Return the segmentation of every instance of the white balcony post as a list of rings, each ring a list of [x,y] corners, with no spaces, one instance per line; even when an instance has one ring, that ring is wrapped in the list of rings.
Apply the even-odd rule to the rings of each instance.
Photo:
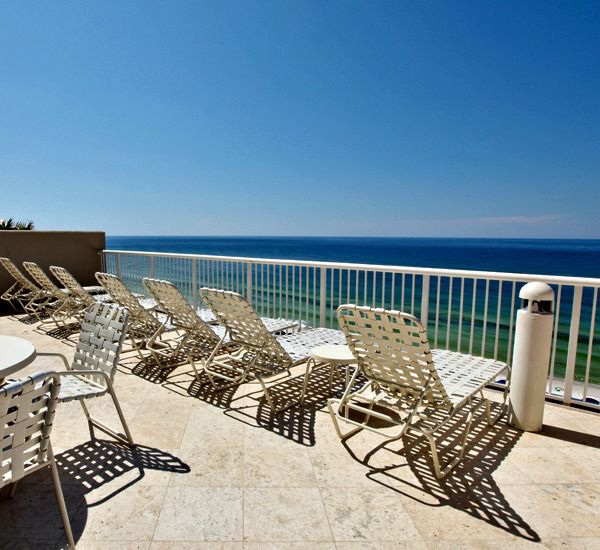
[[[253,287],[252,268],[252,263],[248,261],[247,266],[247,292],[246,290],[247,298],[248,302],[252,303],[252,291]]]
[[[430,275],[425,273],[422,277],[422,286],[421,309],[421,321],[424,327],[427,327],[428,320],[429,300],[429,295]]]
[[[326,327],[326,312],[327,278],[327,268],[320,266],[320,286],[319,309],[320,327]]]
[[[574,380],[579,334],[580,317],[581,313],[582,290],[582,286],[575,286],[574,291],[568,347],[568,351],[566,365],[565,380],[564,395],[563,402],[567,405],[571,403],[572,398],[573,380]]]

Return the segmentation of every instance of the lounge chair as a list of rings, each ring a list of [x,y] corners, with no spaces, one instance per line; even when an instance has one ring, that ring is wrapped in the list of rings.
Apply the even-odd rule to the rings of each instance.
[[[201,372],[198,370],[195,359],[205,360],[226,336],[224,327],[208,323],[215,321],[215,316],[210,310],[206,309],[195,310],[177,288],[170,282],[156,279],[144,278],[143,284],[155,299],[161,311],[165,313],[174,327],[182,333],[178,340],[174,354],[181,352],[185,354],[194,371],[196,378],[200,381]]]
[[[55,307],[48,310],[51,319],[57,326],[64,324],[64,320],[75,316],[80,313],[82,308],[81,304],[72,294],[65,290],[57,287],[54,283],[36,263],[32,262],[24,262],[23,265],[25,269],[36,283],[50,296],[55,299]]]
[[[325,344],[344,344],[345,340],[342,332],[337,330],[322,328],[307,329],[287,334],[275,335],[270,332],[247,300],[235,292],[206,288],[200,288],[201,299],[210,307],[220,323],[226,328],[231,343],[239,346],[239,351],[223,359],[218,357],[222,346],[217,346],[205,364],[204,370],[213,384],[215,377],[228,381],[232,384],[244,383],[252,373],[261,385],[266,399],[273,410],[278,412],[298,402],[293,403],[278,409],[275,405],[265,383],[271,378],[282,373],[290,374],[290,368],[308,360],[312,348]],[[299,401],[304,399],[304,389]]]
[[[175,327],[168,322],[168,318],[165,314],[158,312],[153,312],[153,308],[144,307],[139,298],[131,292],[117,276],[107,273],[97,272],[94,276],[116,302],[129,310],[129,327],[127,335],[133,347],[142,361],[147,361],[141,350],[148,349],[159,368],[171,366],[167,362],[175,356],[177,342],[169,343],[161,339],[164,333],[174,330]]]
[[[55,494],[67,541],[70,548],[75,548],[75,545],[50,439],[60,386],[60,378],[56,373],[48,372],[35,374],[26,378],[8,383],[0,388],[0,488],[12,483],[11,495],[14,495],[18,482],[23,478],[41,469],[50,468]],[[39,510],[32,509],[31,514],[39,514]],[[5,529],[11,529],[10,525],[5,525]]]
[[[510,369],[503,362],[445,350],[430,350],[426,330],[417,318],[407,313],[352,305],[343,305],[338,308],[338,319],[349,346],[357,360],[357,368],[342,397],[328,400],[328,407],[339,438],[346,438],[360,430],[367,429],[393,440],[401,437],[410,429],[425,436],[429,440],[435,473],[438,479],[445,477],[462,458],[474,413],[483,405],[488,424],[493,424],[505,409],[506,397],[498,415],[492,419],[489,400],[484,397],[483,389],[501,373]],[[461,442],[456,451],[456,457],[445,465],[441,466],[434,434],[465,407],[469,410]],[[357,392],[352,390],[359,372],[368,380]],[[340,429],[339,421],[356,427],[343,435]]]
[[[217,320],[211,309],[201,308],[195,310],[174,284],[168,281],[148,278],[144,278],[143,283],[158,304],[157,309],[167,314],[171,323],[183,333],[177,349],[186,353],[195,373],[196,377],[200,382],[200,375],[194,361],[194,356],[206,358],[219,343],[220,338],[225,338],[225,330],[223,326],[208,326]],[[300,326],[297,322],[285,319],[261,318],[268,331],[280,333],[298,330]]]
[[[69,271],[62,267],[58,266],[50,266],[50,270],[52,273],[60,282],[69,293],[80,302],[82,309],[86,309],[97,303],[99,303],[111,301],[111,297],[105,292],[102,294],[97,293],[91,294],[87,291],[85,289]],[[91,288],[98,288],[96,287],[88,287]]]
[[[9,302],[15,310],[14,301],[19,303],[23,310],[41,320],[41,315],[46,307],[54,306],[55,299],[47,292],[30,281],[16,266],[9,258],[1,257],[0,262],[15,281],[12,286],[1,295],[0,298]]]
[[[38,356],[56,356],[61,358],[67,370],[59,373],[61,377],[61,383],[58,402],[79,401],[86,416],[92,439],[94,439],[94,427],[128,445],[134,445],[132,437],[113,387],[114,379],[127,330],[128,320],[127,310],[115,304],[105,303],[95,303],[83,313],[82,326],[71,365],[63,354],[38,352]],[[91,416],[85,403],[86,399],[103,396],[108,393],[111,397],[120,420],[124,433],[122,434],[108,427]]]

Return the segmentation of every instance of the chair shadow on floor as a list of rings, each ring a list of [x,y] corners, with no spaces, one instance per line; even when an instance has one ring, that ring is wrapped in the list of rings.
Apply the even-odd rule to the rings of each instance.
[[[316,442],[314,426],[317,413],[325,409],[329,398],[342,396],[345,385],[345,379],[341,376],[334,376],[331,389],[329,385],[329,368],[320,368],[312,371],[307,388],[304,405],[294,405],[278,413],[272,410],[261,391],[249,396],[257,403],[255,419],[256,424],[285,438],[306,446],[314,446]],[[284,404],[293,403],[300,397],[304,380],[304,372],[278,383],[270,388],[272,398],[278,407]],[[356,387],[365,382],[357,379]]]
[[[443,507],[448,506],[464,512],[494,527],[526,540],[540,542],[540,537],[511,506],[494,480],[493,475],[517,443],[523,432],[508,425],[503,416],[494,426],[490,426],[481,418],[474,419],[465,455],[455,468],[442,480],[436,478],[433,468],[429,444],[426,438],[412,431],[397,441],[385,441],[371,450],[361,459],[352,451],[352,437],[342,442],[355,460],[370,468],[366,477],[425,506]],[[467,413],[459,414],[438,434],[438,443],[443,461],[452,457],[452,451],[444,452],[443,448],[452,449],[458,444]],[[492,408],[496,413],[501,405],[492,403]]]
[[[155,448],[143,446],[130,447],[108,440],[96,440],[83,443],[55,455],[75,541],[80,539],[86,525],[90,508],[104,504],[112,498],[140,481],[151,471],[158,471],[182,474],[190,472],[189,466],[175,456]],[[0,524],[5,525],[10,524],[13,538],[6,540],[0,536],[0,548],[66,548],[57,508],[55,503],[51,477],[48,471],[41,470],[21,480],[14,498],[0,499]],[[109,488],[114,481],[114,490],[101,490],[101,497],[88,502],[86,496],[92,492],[105,486]],[[133,472],[131,479],[125,477],[121,483],[118,479]]]
[[[78,322],[71,322],[60,326],[52,325],[40,325],[35,330],[40,333],[62,341],[68,344],[73,344],[71,338],[75,335],[79,335],[81,328],[81,324]]]

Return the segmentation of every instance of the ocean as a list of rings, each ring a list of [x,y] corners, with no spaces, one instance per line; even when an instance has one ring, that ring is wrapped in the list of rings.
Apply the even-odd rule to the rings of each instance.
[[[460,269],[587,277],[600,277],[600,240],[544,239],[392,238],[368,237],[203,237],[107,236],[107,249],[128,250],[285,259],[364,263],[403,266]]]
[[[406,266],[600,278],[600,240],[409,238],[299,237],[203,237],[107,236],[107,250],[116,250],[202,254],[214,256],[230,256]],[[465,306],[473,294],[473,281],[466,280],[462,289],[457,282],[450,293],[447,281],[438,282],[432,279],[430,291],[430,306],[436,295],[437,284],[441,285],[439,296],[440,325],[439,336],[435,332],[435,344],[439,347],[464,350],[469,344],[469,323],[474,335],[474,349],[485,349],[485,356],[497,349],[499,358],[509,357],[512,288],[509,283],[499,289],[497,281],[490,283],[489,304],[481,299],[485,294],[485,281],[479,280],[476,291],[478,297],[472,312],[468,306],[461,317],[465,327],[462,332],[457,321],[460,314],[456,309],[464,290]],[[600,338],[599,315],[593,315],[594,304],[593,289],[585,288],[583,294],[575,379],[583,382],[589,367],[589,382],[600,385]],[[346,300],[355,301],[354,292],[344,297],[346,287],[356,289],[359,304],[363,293],[369,303],[373,281],[348,273],[341,273],[328,282],[327,323],[335,327],[335,307]],[[573,292],[572,287],[563,287],[560,300],[557,337],[554,345],[555,363],[554,376],[558,379],[564,376],[567,354]],[[318,297],[319,280],[309,279],[296,272],[289,281],[292,292],[290,316],[311,321],[318,312],[303,299],[299,284],[314,288]],[[287,271],[284,280],[269,266],[266,273],[256,267],[254,277],[267,287],[266,293],[255,296],[263,314],[281,307],[274,292],[277,276],[283,285],[288,279]],[[190,273],[173,263],[164,264],[163,272],[158,262],[154,268],[155,276],[172,280],[192,300],[194,290],[190,288]],[[142,291],[141,278],[148,275],[147,268],[133,260],[127,264],[123,258],[121,276],[134,290]],[[409,274],[405,280],[396,279],[396,286],[413,286],[413,298],[417,314],[421,290]],[[387,274],[384,286],[387,297],[381,297],[379,284],[373,294],[377,303],[390,303],[391,274]],[[199,285],[214,286],[222,273],[216,279],[198,280]],[[452,311],[451,321],[444,326],[442,316],[448,311]],[[430,339],[434,339],[431,313],[428,328]],[[500,328],[498,341],[494,341],[496,322]],[[591,364],[587,365],[590,340],[592,347]],[[490,317],[483,314],[487,306]],[[592,316],[596,322],[591,326]]]

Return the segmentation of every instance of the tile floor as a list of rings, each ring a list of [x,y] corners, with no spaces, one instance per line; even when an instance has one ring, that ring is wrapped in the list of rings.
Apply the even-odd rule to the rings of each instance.
[[[463,548],[558,547],[600,548],[600,415],[548,404],[542,433],[522,433],[502,422],[491,428],[477,422],[466,459],[444,481],[435,480],[424,440],[411,436],[387,445],[375,435],[360,433],[343,444],[338,440],[325,406],[326,371],[315,372],[307,405],[273,416],[254,383],[218,392],[195,382],[186,366],[160,373],[143,367],[132,353],[125,353],[115,386],[138,447],[133,450],[103,438],[92,443],[78,403],[60,404],[52,437],[75,537],[79,549],[321,549]],[[11,500],[5,488],[0,494],[0,548],[33,549],[65,547],[48,471],[42,471],[24,480]],[[73,354],[72,341],[51,337],[37,326],[11,317],[1,317],[0,332],[29,338],[39,350]],[[92,413],[114,425],[117,419],[107,397],[91,402]],[[40,357],[22,373],[61,368],[54,358]],[[273,391],[287,393],[299,390],[301,378],[294,378]]]

